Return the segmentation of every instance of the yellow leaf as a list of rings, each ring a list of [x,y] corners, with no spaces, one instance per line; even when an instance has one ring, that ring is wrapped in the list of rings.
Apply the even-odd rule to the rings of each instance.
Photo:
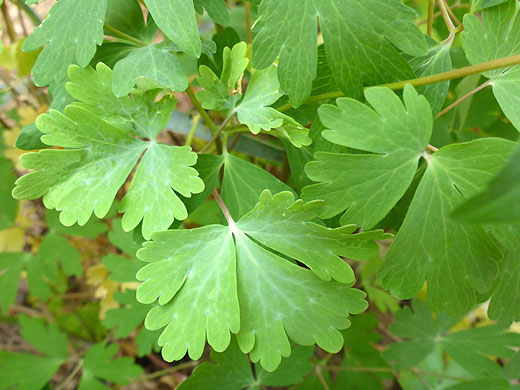
[[[18,227],[15,227],[1,231],[0,232],[0,252],[19,252],[23,251],[25,244],[25,230]]]

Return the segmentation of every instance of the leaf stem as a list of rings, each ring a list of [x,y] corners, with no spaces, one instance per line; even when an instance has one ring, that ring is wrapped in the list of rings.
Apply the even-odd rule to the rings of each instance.
[[[250,5],[249,1],[245,1],[245,20],[247,36],[248,44],[252,44],[253,38],[252,40],[251,22]]]
[[[450,34],[454,31],[456,27],[455,26],[452,21],[445,2],[444,0],[437,0],[437,3],[442,15],[442,16]]]
[[[198,126],[200,118],[200,114],[196,114],[193,119],[192,127],[189,133],[185,143],[186,146],[191,146],[191,144]]]
[[[55,389],[56,390],[63,390],[72,380],[80,370],[82,368],[83,364],[83,360],[80,360],[69,374],[64,380],[64,381],[59,384]]]
[[[213,143],[213,142],[217,141],[220,135],[229,121],[231,120],[234,115],[236,111],[232,110],[225,119],[214,134],[212,138],[209,141],[198,153],[202,153],[208,150],[209,148]]]
[[[105,23],[104,26],[105,29],[110,32],[115,36],[128,41],[138,46],[143,47],[148,46],[148,44],[130,35],[125,33],[110,25]]]
[[[433,22],[434,18],[435,0],[428,0],[428,9],[427,28],[427,34],[430,38],[432,36]]]
[[[219,206],[227,221],[230,228],[234,228],[235,227],[235,223],[227,207],[223,201],[220,195],[216,189],[212,189],[212,194],[217,202]]]
[[[437,118],[439,118],[454,108],[459,104],[465,100],[473,95],[486,87],[491,84],[492,79],[490,79],[485,82],[465,95],[458,99],[454,102],[442,110],[437,116]]]
[[[16,40],[16,36],[12,21],[9,15],[9,13],[7,8],[7,4],[4,0],[0,6],[0,9],[5,22],[5,24],[6,30],[10,40],[11,44],[15,42]]]
[[[19,10],[21,10],[26,13],[31,20],[33,22],[34,26],[38,26],[42,21],[40,18],[29,5],[26,4],[24,0],[11,0],[11,2],[17,6]]]
[[[144,382],[156,378],[160,377],[188,368],[194,367],[198,365],[199,361],[191,361],[179,364],[174,366],[148,374],[147,374],[135,379],[133,382]]]
[[[385,87],[394,90],[403,89],[407,83],[416,87],[455,79],[492,70],[516,65],[520,64],[520,54],[515,55],[501,58],[474,65],[461,68],[446,72],[424,77],[396,82],[365,87],[364,89],[375,87]],[[339,91],[333,91],[307,98],[303,104],[308,104],[340,97],[344,96],[343,92]],[[291,109],[292,105],[289,103],[279,107],[277,110],[282,112]]]

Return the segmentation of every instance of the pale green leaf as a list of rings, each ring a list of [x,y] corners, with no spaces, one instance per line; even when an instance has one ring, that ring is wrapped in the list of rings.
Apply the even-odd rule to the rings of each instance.
[[[100,218],[104,217],[110,209],[117,193],[145,151],[129,190],[120,205],[120,210],[125,212],[123,219],[123,229],[132,230],[143,220],[143,237],[148,238],[153,230],[163,230],[169,227],[175,219],[184,219],[187,215],[186,209],[176,192],[186,197],[203,191],[204,185],[193,166],[198,156],[188,147],[160,145],[154,139],[167,122],[176,100],[166,96],[156,104],[154,91],[131,97],[127,96],[117,98],[112,93],[112,73],[104,64],[98,64],[96,72],[91,69],[82,70],[76,67],[71,68],[71,78],[74,83],[68,85],[69,93],[82,102],[68,106],[64,114],[53,110],[38,118],[37,125],[44,134],[41,140],[50,145],[60,146],[66,149],[50,149],[24,155],[21,160],[25,167],[36,170],[19,179],[13,194],[18,199],[34,199],[42,197],[46,207],[61,211],[60,220],[64,225],[69,226],[77,222],[81,225],[85,225],[93,213]],[[135,136],[150,138],[144,141]]]
[[[106,269],[109,273],[109,279],[120,283],[131,282],[135,282],[137,272],[141,269],[144,264],[136,259],[134,258],[129,258],[114,254],[109,254],[102,258],[102,262]]]
[[[456,314],[467,312],[476,302],[477,295],[487,292],[491,288],[498,271],[498,261],[503,257],[499,249],[480,225],[462,225],[448,218],[452,211],[466,199],[481,191],[489,181],[505,163],[514,146],[512,142],[501,139],[488,138],[476,140],[465,144],[453,144],[445,147],[427,158],[428,167],[418,187],[405,219],[385,259],[380,275],[386,288],[395,296],[402,298],[411,298],[419,293],[426,279],[428,283],[427,297],[430,305],[434,311],[446,311]]]
[[[47,19],[24,41],[23,51],[31,51],[47,45],[40,54],[32,71],[35,83],[40,86],[48,85],[54,82],[59,83],[66,79],[67,69],[70,64],[76,63],[83,67],[87,66],[94,55],[96,50],[96,45],[101,45],[103,38],[103,26],[107,2],[106,0],[66,0],[55,3],[49,13]]]
[[[402,4],[400,0],[319,0],[289,0],[282,3],[278,0],[264,0],[259,7],[259,19],[256,26],[257,34],[253,43],[253,67],[261,69],[269,67],[278,56],[278,74],[282,91],[288,94],[293,104],[298,106],[308,97],[312,87],[312,81],[316,78],[317,58],[317,21],[319,17],[329,65],[341,90],[349,96],[358,97],[362,95],[362,86],[379,84],[391,81],[413,78],[413,71],[399,53],[398,49],[415,56],[426,55],[426,45],[424,36],[414,24],[415,12]]]
[[[56,280],[58,276],[58,269],[60,264],[65,275],[69,276],[73,275],[78,277],[82,275],[83,271],[81,260],[82,257],[80,252],[65,238],[55,233],[50,233],[43,238],[38,251],[38,255],[45,265],[46,273],[51,280]]]
[[[508,1],[509,0],[471,0],[471,10],[473,13],[480,10],[487,8],[492,7],[496,5],[501,4]]]
[[[187,352],[192,359],[200,358],[206,340],[217,351],[224,351],[230,342],[230,333],[236,333],[241,350],[250,354],[253,362],[259,362],[268,372],[278,368],[282,356],[288,357],[291,351],[289,338],[299,344],[310,345],[316,343],[327,351],[337,352],[344,343],[338,329],[348,328],[347,314],[362,312],[366,307],[363,292],[333,281],[322,281],[311,271],[296,265],[252,241],[247,230],[240,225],[260,214],[266,203],[276,208],[278,203],[286,205],[290,197],[294,203],[293,194],[281,193],[273,197],[267,190],[261,195],[262,201],[251,213],[236,224],[228,226],[212,225],[190,230],[176,230],[154,233],[152,242],[146,243],[138,255],[140,259],[152,263],[139,270],[138,279],[143,281],[137,292],[138,299],[145,304],[158,300],[159,305],[152,308],[145,321],[147,328],[156,329],[166,326],[159,340],[164,358],[169,361],[181,359]],[[292,256],[301,254],[278,243],[266,240],[264,245],[273,250],[280,248]],[[312,231],[313,226],[308,223],[307,228]],[[331,238],[339,232],[331,231]],[[259,219],[258,224],[266,223]]]
[[[474,15],[468,14],[464,17],[464,31],[462,35],[462,41],[467,58],[472,64],[476,64],[520,53],[520,14],[517,10],[520,6],[516,0],[510,0],[498,6],[485,9],[481,13],[480,18]],[[482,73],[490,79],[494,94],[504,113],[516,128],[520,131],[520,115],[518,109],[520,102],[520,65],[509,68],[495,69]]]
[[[203,89],[197,93],[197,98],[202,104],[203,108],[210,110],[227,111],[233,109],[237,101],[241,98],[241,94],[237,92],[237,84],[247,67],[249,60],[246,56],[247,44],[244,42],[239,42],[232,49],[225,47],[222,54],[222,58],[223,68],[220,77],[217,77],[213,71],[206,65],[201,65],[199,70],[200,76],[196,79]]]
[[[258,134],[261,130],[268,131],[275,129],[283,136],[288,139],[294,146],[299,147],[306,146],[311,144],[311,140],[308,136],[308,130],[302,126],[288,115],[284,114],[269,106],[277,101],[282,95],[279,89],[279,83],[277,77],[277,69],[274,65],[262,70],[257,70],[251,79],[244,97],[241,103],[236,107],[237,117],[240,123],[245,124],[253,134]]]
[[[432,128],[431,108],[424,97],[417,94],[413,87],[407,85],[404,92],[404,105],[394,92],[384,88],[370,88],[364,94],[372,108],[353,99],[343,98],[337,100],[337,106],[327,105],[322,106],[319,111],[321,121],[328,130],[321,132],[324,138],[336,144],[369,152],[374,154],[315,153],[316,160],[307,164],[306,172],[310,179],[321,182],[304,188],[301,195],[304,200],[320,199],[326,201],[319,217],[330,218],[345,210],[341,223],[346,224],[354,223],[368,229],[384,218],[402,196],[411,183],[418,166],[418,162],[428,143]]]
[[[193,56],[200,57],[202,47],[197,26],[194,9],[193,0],[144,0],[148,9],[157,25],[167,37],[173,41],[181,50]]]

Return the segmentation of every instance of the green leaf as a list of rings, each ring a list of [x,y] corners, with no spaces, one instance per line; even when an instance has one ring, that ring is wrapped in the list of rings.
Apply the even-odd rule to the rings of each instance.
[[[316,160],[307,164],[306,172],[310,179],[321,182],[304,188],[301,195],[304,200],[322,199],[326,202],[319,217],[330,218],[345,210],[341,223],[346,224],[353,223],[369,230],[383,219],[403,195],[411,183],[418,166],[418,162],[428,144],[432,128],[432,118],[430,106],[425,98],[417,94],[412,86],[407,85],[404,91],[404,105],[395,93],[385,88],[369,88],[364,95],[373,108],[349,98],[337,99],[337,106],[323,105],[319,111],[321,121],[327,129],[322,134],[325,139],[336,144],[369,152],[364,154],[329,153],[319,152],[315,155]]]
[[[26,270],[26,279],[29,286],[29,291],[32,295],[37,297],[44,301],[47,300],[51,292],[44,275],[45,271],[44,264],[42,260],[28,253],[0,253],[0,289],[0,305],[3,315],[7,313],[11,305],[15,302],[22,271]]]
[[[188,76],[176,55],[171,53],[166,45],[160,43],[147,46],[133,50],[124,58],[117,62],[114,68],[114,73],[113,90],[115,95],[119,97],[127,95],[130,92],[138,78],[147,78],[152,80],[151,85],[154,88],[163,88],[175,91],[184,91],[188,86]],[[148,89],[153,89],[149,85]]]
[[[157,31],[157,28],[151,17],[144,19],[142,10],[138,1],[132,0],[107,0],[107,8],[105,18],[105,24],[133,37],[143,41],[147,43],[151,43]],[[105,34],[114,36],[112,30],[105,27]]]
[[[55,233],[50,233],[44,237],[40,245],[38,253],[40,258],[45,264],[46,273],[51,280],[56,280],[58,276],[59,263],[65,275],[69,276],[73,275],[78,277],[82,275],[83,271],[81,260],[82,257],[80,252],[65,238]]]
[[[117,328],[114,334],[114,337],[119,338],[127,337],[143,323],[147,313],[150,309],[150,305],[146,305],[139,303],[136,299],[136,293],[132,290],[127,290],[123,292],[116,292],[114,295],[114,299],[120,304],[125,306],[114,309],[108,311],[102,323],[109,328]]]
[[[228,390],[256,389],[260,386],[289,386],[302,381],[304,376],[313,368],[310,359],[313,352],[313,348],[298,346],[294,348],[290,357],[283,360],[277,370],[269,373],[259,366],[255,366],[256,379],[252,372],[252,368],[246,355],[242,353],[234,338],[224,353],[211,352],[211,358],[216,364],[206,362],[197,367],[191,376],[179,385],[179,390],[219,390],[224,388]]]
[[[45,213],[47,225],[49,229],[57,233],[71,236],[75,236],[89,238],[95,238],[107,231],[107,227],[106,223],[100,221],[94,218],[90,218],[88,222],[83,226],[73,226],[67,227],[60,223],[59,218],[59,213],[53,210],[49,210],[47,209]]]
[[[258,70],[253,74],[242,102],[236,107],[237,117],[240,123],[245,124],[253,134],[258,134],[261,130],[268,131],[274,129],[283,137],[288,139],[294,146],[299,147],[306,146],[311,144],[311,140],[308,136],[308,130],[290,117],[269,106],[277,101],[282,95],[279,90],[280,86],[277,77],[277,69],[274,65],[262,70]]]
[[[7,229],[13,225],[17,215],[18,209],[18,202],[11,196],[11,192],[14,186],[14,183],[16,178],[13,171],[13,167],[9,160],[8,160],[0,156],[0,182],[2,185],[0,188],[0,230]]]
[[[261,201],[252,212],[237,223],[229,226],[212,225],[190,230],[177,230],[155,233],[152,242],[146,243],[138,255],[141,260],[152,263],[139,270],[138,279],[143,281],[137,292],[138,301],[145,303],[160,302],[148,314],[145,324],[151,330],[166,326],[159,340],[164,358],[169,361],[181,359],[188,352],[192,359],[200,358],[206,340],[218,352],[225,350],[230,342],[230,333],[236,333],[241,350],[250,354],[252,362],[259,362],[268,372],[278,368],[282,357],[290,354],[289,337],[298,344],[309,345],[316,343],[326,351],[337,352],[344,343],[338,330],[350,326],[346,315],[363,311],[366,307],[363,293],[344,284],[319,279],[312,271],[298,266],[270,251],[280,248],[292,256],[293,252],[267,241],[266,249],[252,240],[246,227],[241,227],[268,204],[286,203],[294,195],[284,192],[274,196],[267,190],[261,195]],[[298,210],[302,201],[297,201],[293,207]],[[203,263],[196,259],[207,259]]]
[[[498,271],[498,262],[502,256],[500,250],[480,225],[462,225],[448,218],[452,211],[466,199],[479,192],[505,163],[514,146],[512,142],[501,139],[488,138],[473,141],[468,143],[448,145],[427,158],[428,167],[417,189],[405,219],[386,257],[380,273],[384,286],[395,296],[402,298],[411,298],[421,291],[426,278],[428,282],[427,299],[432,309],[437,312],[447,311],[458,315],[467,311],[476,303],[477,295],[487,292],[491,288]]]
[[[243,216],[255,206],[261,193],[266,189],[270,190],[273,194],[283,191],[289,191],[294,192],[291,188],[270,173],[255,165],[230,154],[224,154],[224,173],[222,185],[222,196],[233,218],[237,220]]]
[[[119,344],[112,344],[107,346],[105,343],[99,343],[94,345],[90,348],[85,356],[83,366],[83,374],[78,389],[81,390],[95,390],[110,389],[100,380],[104,380],[123,385],[130,384],[130,379],[140,376],[144,370],[140,366],[134,363],[133,359],[126,357],[112,359],[117,353],[119,348]]]
[[[451,40],[447,43],[438,44],[435,42],[431,42],[426,56],[415,58],[409,62],[416,74],[416,77],[424,77],[450,71],[452,70],[452,64],[450,52],[451,46]],[[418,87],[417,91],[428,100],[432,108],[432,116],[436,117],[441,110],[445,102],[448,93],[450,82],[446,81]]]
[[[46,207],[60,211],[60,220],[65,226],[86,224],[93,212],[100,219],[107,214],[119,189],[125,182],[144,152],[127,194],[120,203],[119,210],[125,213],[122,226],[126,230],[132,230],[142,221],[143,236],[148,239],[152,231],[167,229],[175,219],[185,219],[188,212],[176,192],[186,197],[203,191],[204,185],[193,166],[198,158],[189,147],[160,145],[154,139],[163,128],[174,107],[175,99],[166,96],[158,103],[154,102],[155,94],[148,92],[141,96],[136,94],[132,100],[129,96],[117,98],[112,93],[112,72],[104,64],[98,64],[97,70],[71,67],[70,76],[73,83],[68,85],[69,93],[82,102],[68,106],[64,114],[53,110],[38,118],[37,125],[45,134],[41,139],[47,144],[66,148],[60,150],[50,149],[24,155],[21,160],[25,167],[36,170],[19,179],[12,195],[18,199],[34,199],[42,197]],[[146,137],[151,141],[143,141],[135,136]]]
[[[241,94],[235,91],[237,88],[237,84],[247,67],[249,60],[246,56],[247,44],[244,42],[239,42],[231,48],[225,47],[222,54],[223,67],[220,78],[206,65],[201,65],[199,70],[200,76],[196,79],[203,89],[197,93],[197,98],[202,104],[203,108],[210,110],[224,111],[228,111],[234,108],[237,101],[241,98]]]
[[[514,303],[520,300],[520,249],[506,251],[503,259],[499,266],[500,268],[496,283],[496,287],[493,293],[488,310],[488,316],[492,319],[497,319],[499,324],[504,327],[510,326],[513,321],[520,321],[520,306]]]
[[[471,12],[474,13],[477,11],[487,8],[492,7],[496,5],[501,4],[508,1],[509,0],[471,0]]]
[[[65,0],[55,4],[49,12],[47,19],[26,39],[23,45],[23,51],[31,51],[47,45],[40,54],[32,71],[36,85],[43,86],[55,83],[59,84],[66,79],[68,65],[76,63],[83,67],[87,66],[94,55],[96,50],[96,45],[101,45],[103,38],[103,26],[106,8],[106,0]]]
[[[29,150],[40,149],[49,147],[42,142],[41,142],[40,138],[43,134],[39,131],[35,123],[32,123],[22,128],[20,134],[17,139],[15,144],[16,148],[29,151]]]
[[[196,11],[201,15],[202,15],[204,7],[209,16],[217,23],[223,26],[229,25],[230,21],[229,13],[228,13],[225,0],[194,0],[194,6]]]
[[[282,91],[289,95],[291,102],[296,106],[301,104],[311,91],[312,81],[316,78],[317,58],[317,19],[319,18],[329,65],[341,90],[349,96],[361,97],[363,85],[381,84],[386,82],[413,78],[413,71],[399,53],[398,49],[415,56],[426,55],[426,45],[424,36],[414,24],[415,15],[414,11],[402,4],[400,0],[349,0],[338,2],[334,0],[325,0],[317,2],[310,0],[293,0],[286,2],[282,8],[278,0],[264,0],[259,7],[259,17],[256,28],[257,34],[253,42],[253,67],[260,69],[269,67],[278,56],[278,75]]]
[[[294,196],[289,192],[284,192],[273,197],[265,192],[260,197],[258,205],[249,213],[241,219],[237,225],[239,229],[246,232],[249,237],[270,248],[291,258],[297,259],[311,269],[320,279],[327,280],[334,279],[341,283],[352,284],[355,280],[354,272],[346,262],[342,260],[339,256],[358,259],[367,259],[379,253],[379,246],[371,240],[383,239],[385,235],[380,231],[352,234],[357,230],[355,225],[344,226],[336,229],[327,228],[310,221],[316,220],[323,202],[315,201],[304,204],[302,201],[294,202]]]
[[[476,15],[466,14],[464,18],[464,31],[462,35],[463,48],[470,63],[475,64],[520,53],[520,37],[517,33],[520,29],[520,15],[517,11],[518,5],[517,0],[510,0],[500,5],[483,10],[479,19]],[[520,115],[517,108],[520,103],[520,66],[515,66],[508,69],[493,69],[482,74],[490,79],[494,94],[504,113],[516,128],[520,132]]]
[[[381,340],[381,335],[375,331],[377,329],[378,321],[374,314],[370,313],[362,316],[357,316],[352,322],[351,327],[342,332],[345,340],[345,357],[342,364],[347,370],[339,372],[336,378],[334,389],[340,390],[345,389],[360,390],[364,389],[377,390],[383,390],[382,380],[392,378],[391,373],[379,372],[370,372],[356,371],[356,368],[369,367],[377,367],[383,369],[387,367],[386,362],[382,359],[379,351],[373,345]]]
[[[193,56],[200,57],[202,47],[198,31],[194,10],[193,0],[145,0],[145,4],[157,25],[166,36],[170,39],[183,51]]]
[[[137,272],[142,268],[144,264],[136,259],[133,259],[114,254],[109,254],[102,258],[102,262],[109,273],[109,279],[120,283],[131,282],[135,282]]]
[[[108,236],[110,243],[131,257],[136,258],[136,253],[141,247],[141,242],[137,242],[134,240],[134,236],[132,232],[127,232],[123,229],[121,220],[120,218],[112,220],[112,229],[108,232]]]
[[[502,170],[487,186],[485,190],[464,203],[454,211],[453,216],[457,221],[464,223],[491,223],[514,222],[520,220],[520,205],[518,201],[520,198],[520,143],[515,149],[510,159]]]
[[[414,311],[407,307],[396,313],[396,323],[390,326],[390,332],[405,341],[392,344],[381,354],[387,361],[396,361],[395,367],[400,370],[417,365],[439,346],[448,354],[450,358],[469,373],[477,377],[488,375],[500,376],[501,372],[500,364],[488,357],[510,358],[515,355],[514,348],[520,345],[520,335],[513,333],[506,333],[494,325],[466,329],[458,332],[450,332],[450,328],[458,321],[443,314],[435,318],[422,301],[415,300],[413,305]]]
[[[23,353],[12,353],[5,351],[0,351],[0,384],[0,389],[34,390],[44,388],[68,357],[67,340],[67,335],[59,330],[56,324],[50,324],[46,326],[43,320],[20,315],[19,318],[20,325],[22,326],[21,335],[28,343],[44,356],[39,356]],[[28,369],[30,369],[30,375],[28,375]]]

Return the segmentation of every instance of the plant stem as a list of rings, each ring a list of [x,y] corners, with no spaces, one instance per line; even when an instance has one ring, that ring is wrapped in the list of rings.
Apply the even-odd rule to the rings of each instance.
[[[439,151],[439,149],[432,145],[428,144],[427,147],[427,149],[433,152],[435,152]]]
[[[251,24],[250,5],[249,1],[245,1],[245,22],[246,26],[247,38],[249,44],[252,44],[252,39]]]
[[[212,193],[212,194],[217,202],[228,223],[228,225],[232,228],[236,225],[230,213],[217,190],[213,188]]]
[[[427,28],[427,34],[430,38],[432,36],[432,32],[434,16],[435,2],[434,0],[428,0],[428,9]]]
[[[455,30],[455,27],[450,17],[446,4],[444,0],[437,0],[437,3],[442,15],[442,16],[450,34]]]
[[[232,110],[225,119],[217,130],[213,136],[209,141],[198,153],[202,153],[208,150],[209,148],[213,143],[214,142],[218,140],[220,135],[229,121],[231,120],[235,113],[235,110]]]
[[[185,143],[186,146],[191,146],[192,141],[198,125],[200,118],[200,114],[198,114],[194,116],[192,127],[188,136]]]
[[[40,18],[39,17],[29,5],[25,4],[25,0],[11,0],[12,3],[16,5],[19,9],[26,13],[29,18],[30,18],[34,25],[34,26],[38,26],[42,22]]]
[[[451,10],[458,8],[468,8],[471,6],[468,4],[456,4],[450,8],[453,9]],[[418,26],[428,23],[428,18],[421,20],[420,21],[416,23]],[[443,14],[440,12],[436,12],[438,13],[434,13],[432,18],[435,19]]]
[[[475,65],[469,66],[438,74],[419,78],[384,84],[364,87],[365,89],[373,87],[385,87],[394,90],[403,89],[407,83],[416,87],[455,79],[492,70],[494,69],[503,68],[520,64],[520,54],[501,58]],[[318,95],[312,96],[305,100],[303,104],[308,104],[340,97],[344,96],[343,92],[339,91],[334,91]],[[277,110],[282,112],[291,109],[293,106],[289,103],[279,107]]]
[[[186,368],[189,368],[197,366],[199,362],[197,361],[191,361],[179,364],[178,364],[174,366],[161,370],[148,374],[142,376],[134,380],[133,382],[143,382],[152,379],[164,376],[174,372],[176,372]]]
[[[10,42],[13,43],[16,41],[16,36],[12,22],[9,15],[7,7],[7,3],[5,1],[1,4],[0,8],[3,18],[4,18],[6,30],[8,35],[10,39]]]
[[[486,87],[491,84],[491,80],[488,80],[473,90],[469,92],[465,95],[458,99],[454,102],[442,110],[437,116],[437,118],[439,118],[451,110],[459,104],[465,100],[473,95]]]
[[[82,367],[83,363],[83,360],[80,360],[73,369],[70,373],[64,380],[64,381],[59,384],[55,389],[56,390],[62,390],[69,384],[79,371]]]
[[[104,29],[111,32],[115,36],[128,41],[138,46],[143,47],[148,46],[148,44],[134,37],[123,32],[108,24],[104,24]]]

